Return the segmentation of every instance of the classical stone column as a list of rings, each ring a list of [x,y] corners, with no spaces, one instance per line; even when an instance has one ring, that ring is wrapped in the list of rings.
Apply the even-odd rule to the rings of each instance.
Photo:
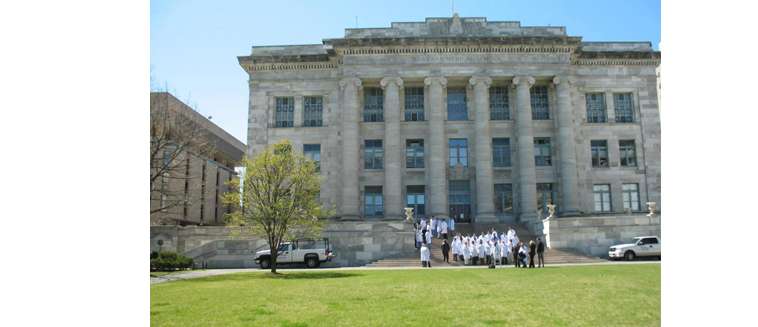
[[[357,219],[360,215],[359,207],[360,201],[360,193],[358,179],[360,150],[359,119],[360,113],[358,93],[362,86],[361,79],[354,77],[351,77],[340,80],[339,85],[343,93],[342,114],[342,126],[341,137],[343,146],[342,151],[342,200],[340,214],[343,219]]]
[[[556,86],[558,105],[557,111],[558,125],[558,140],[560,165],[562,202],[558,204],[558,210],[563,214],[573,214],[578,212],[577,195],[578,190],[576,157],[574,128],[573,117],[573,110],[571,102],[571,79],[567,77],[557,76],[552,80]]]
[[[400,128],[400,119],[401,115],[400,104],[400,90],[403,86],[403,79],[396,77],[386,77],[379,82],[384,91],[384,123],[385,127],[384,144],[384,167],[385,181],[383,189],[384,203],[384,218],[402,218],[402,211],[404,204],[402,201],[402,185],[401,181],[402,171],[402,152],[403,147],[401,143]]]
[[[516,88],[516,126],[518,169],[516,173],[519,184],[519,198],[520,207],[519,220],[522,222],[532,222],[536,217],[536,177],[534,151],[534,140],[532,126],[532,112],[530,96],[530,89],[535,81],[533,77],[527,76],[518,76],[513,79],[513,83]]]
[[[429,136],[428,140],[429,148],[427,175],[430,195],[429,216],[434,215],[448,215],[448,203],[447,176],[446,169],[447,161],[445,149],[446,143],[444,119],[445,119],[444,107],[445,101],[445,94],[444,90],[447,84],[446,78],[442,77],[429,77],[424,80],[425,85],[428,86],[430,107],[429,128]]]
[[[477,209],[475,218],[476,222],[495,222],[493,192],[494,194],[491,139],[489,123],[489,88],[492,82],[491,77],[481,76],[474,76],[469,80],[469,84],[473,86],[474,92],[475,125],[476,131],[475,142],[476,190],[476,199]]]

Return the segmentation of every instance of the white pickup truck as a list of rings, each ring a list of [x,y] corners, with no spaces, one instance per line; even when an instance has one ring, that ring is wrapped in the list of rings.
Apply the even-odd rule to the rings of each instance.
[[[319,267],[321,262],[330,261],[334,256],[330,248],[328,238],[318,240],[304,239],[283,243],[278,247],[277,265],[282,264],[286,264],[305,263],[308,268],[314,268]],[[271,258],[270,249],[257,251],[255,254],[255,262],[258,263],[261,269],[269,269],[271,265]]]
[[[660,239],[655,236],[643,236],[633,238],[632,243],[616,245],[611,246],[609,249],[609,259],[613,260],[623,258],[628,261],[632,261],[637,257],[658,257],[659,260],[661,256],[661,248]]]

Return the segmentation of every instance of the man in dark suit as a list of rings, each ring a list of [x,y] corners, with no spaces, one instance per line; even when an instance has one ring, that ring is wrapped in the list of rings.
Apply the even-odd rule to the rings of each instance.
[[[448,244],[446,239],[444,239],[441,248],[443,256],[443,261],[449,263],[449,257],[450,245]]]
[[[538,238],[537,246],[538,266],[539,267],[544,267],[544,254],[545,246],[543,242],[542,242],[540,238]]]
[[[534,261],[534,257],[536,253],[536,244],[533,239],[529,243],[529,268],[534,268],[535,266]]]
[[[511,242],[512,244],[512,253],[516,269],[520,267],[519,259],[518,255],[520,248],[518,244],[513,244],[513,242]]]

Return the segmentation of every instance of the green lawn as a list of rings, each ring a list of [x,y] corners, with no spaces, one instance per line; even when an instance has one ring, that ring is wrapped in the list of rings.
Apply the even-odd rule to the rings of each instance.
[[[493,326],[660,326],[660,264],[654,264],[559,267],[537,269],[375,270],[286,272],[280,277],[271,277],[266,273],[242,273],[151,285],[151,325],[158,326]]]

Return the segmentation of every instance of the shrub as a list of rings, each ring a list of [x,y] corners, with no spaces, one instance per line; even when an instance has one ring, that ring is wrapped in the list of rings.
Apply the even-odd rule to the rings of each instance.
[[[158,256],[158,252],[156,251],[152,251],[150,255],[150,256],[151,261],[152,259],[156,259]]]
[[[185,269],[192,268],[193,264],[193,259],[173,252],[159,252],[155,258],[152,258],[152,254],[150,262],[151,271],[170,271],[178,269]]]

